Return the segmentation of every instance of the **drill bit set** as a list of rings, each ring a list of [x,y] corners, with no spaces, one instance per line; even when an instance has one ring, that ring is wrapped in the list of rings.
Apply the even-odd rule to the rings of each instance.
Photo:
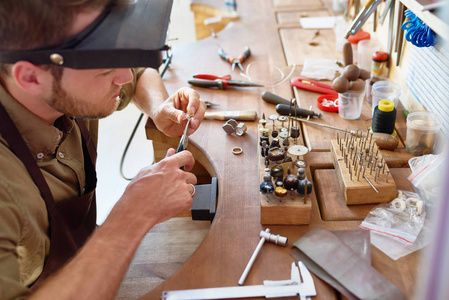
[[[349,134],[345,133],[344,137],[341,139],[337,133],[337,139],[331,141],[331,153],[334,166],[336,170],[340,185],[344,193],[345,200],[347,205],[375,203],[389,202],[395,198],[396,190],[396,185],[383,156],[373,137],[373,133],[368,131],[365,135],[361,133]]]
[[[285,116],[280,116],[273,114],[266,120],[264,114],[260,121],[259,134],[258,151],[260,156],[259,161],[260,187],[261,224],[268,225],[298,225],[310,223],[311,205],[311,200],[309,196],[313,190],[312,182],[307,179],[305,170],[306,164],[302,157],[308,153],[308,148],[299,144],[300,131],[299,122]],[[273,124],[267,124],[269,122]]]

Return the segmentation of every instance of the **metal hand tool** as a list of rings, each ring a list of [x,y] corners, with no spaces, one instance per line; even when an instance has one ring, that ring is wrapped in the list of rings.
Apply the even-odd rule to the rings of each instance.
[[[355,35],[361,28],[380,3],[383,1],[381,0],[369,0],[354,20],[350,27],[347,31],[345,35],[345,39],[349,37],[350,34]]]
[[[281,104],[287,106],[289,106],[291,101],[288,100],[272,93],[268,91],[264,91],[261,96],[263,100],[269,103],[274,104]],[[300,106],[296,106],[293,108],[295,111],[294,113],[301,117],[314,117],[321,118],[323,114],[319,113],[315,113],[314,111],[304,109],[299,107]],[[288,110],[287,112],[282,115],[288,115]]]
[[[284,297],[300,296],[301,299],[310,299],[311,296],[316,296],[316,289],[311,275],[306,266],[299,260],[298,265],[294,262],[292,263],[291,270],[291,280],[286,280],[272,281],[264,280],[263,285],[243,286],[211,288],[183,290],[163,291],[161,299],[164,300],[191,300],[214,299],[233,299],[238,298],[261,297],[271,298]]]
[[[180,142],[177,148],[176,153],[180,152],[187,149],[188,143],[188,135],[190,122],[192,118],[190,117],[189,117],[183,134],[181,137]]]
[[[246,47],[245,50],[237,59],[232,56],[231,56],[225,52],[224,51],[222,48],[219,48],[218,53],[221,58],[228,62],[232,65],[232,71],[234,71],[236,65],[242,70],[240,71],[244,71],[242,65],[242,64],[251,54],[249,47]]]
[[[276,244],[279,244],[283,246],[286,246],[287,242],[287,238],[278,235],[274,235],[270,233],[270,229],[268,227],[265,231],[261,231],[260,234],[261,239],[260,240],[247,265],[238,282],[239,285],[243,285],[250,270],[262,247],[265,241],[267,240]]]
[[[224,90],[228,88],[228,86],[247,87],[260,87],[264,85],[242,80],[232,80],[229,75],[223,76],[222,77],[209,74],[198,74],[194,75],[194,79],[188,80],[188,83],[192,85],[201,87],[210,88],[215,87]]]
[[[393,150],[397,148],[399,142],[398,138],[389,134],[376,132],[372,134],[372,135],[377,145],[380,149]],[[344,129],[328,125],[299,118],[291,117],[291,118],[296,120],[302,122],[314,125],[328,128],[341,131],[350,134],[351,136],[360,137],[362,134],[355,130]]]
[[[203,100],[203,101],[206,105],[207,108],[211,108],[214,107],[219,106],[219,104],[213,103],[207,100]]]
[[[207,119],[223,120],[227,120],[232,119],[242,121],[253,121],[255,120],[257,116],[257,112],[253,110],[248,110],[244,111],[209,111],[205,112],[204,118]]]
[[[302,117],[307,117],[311,116],[311,117],[315,116],[315,117],[319,118],[323,117],[321,113],[316,113],[313,111],[300,108],[299,107],[295,105],[296,106],[291,107],[292,114],[295,115]],[[290,109],[289,105],[285,104],[277,104],[276,107],[276,112],[280,115],[288,116],[289,114]]]

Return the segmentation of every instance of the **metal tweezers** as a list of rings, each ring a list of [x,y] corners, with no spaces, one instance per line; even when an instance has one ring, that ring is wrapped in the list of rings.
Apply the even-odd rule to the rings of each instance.
[[[181,137],[180,142],[176,151],[176,153],[180,152],[187,149],[188,143],[188,135],[190,122],[192,118],[190,117],[189,117],[183,134]]]

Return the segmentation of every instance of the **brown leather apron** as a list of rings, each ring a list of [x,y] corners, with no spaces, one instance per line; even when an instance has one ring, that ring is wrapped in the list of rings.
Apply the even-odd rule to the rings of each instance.
[[[45,279],[62,267],[83,245],[96,227],[96,204],[95,200],[96,174],[95,170],[96,154],[96,150],[89,133],[83,122],[77,118],[76,120],[83,136],[83,151],[85,159],[86,184],[85,191],[82,196],[69,199],[60,203],[56,204],[44,177],[31,153],[13,122],[2,105],[0,103],[0,133],[7,142],[12,150],[16,155],[24,164],[36,185],[39,189],[45,202],[49,220],[50,240],[50,251],[45,263],[43,271],[38,279],[30,288],[34,289],[45,281]]]

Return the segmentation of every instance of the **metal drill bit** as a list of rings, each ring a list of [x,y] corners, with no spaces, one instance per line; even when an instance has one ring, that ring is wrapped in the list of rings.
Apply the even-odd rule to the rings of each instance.
[[[365,178],[370,185],[376,192],[377,194],[378,192],[378,191],[368,178],[365,176],[362,177]]]

